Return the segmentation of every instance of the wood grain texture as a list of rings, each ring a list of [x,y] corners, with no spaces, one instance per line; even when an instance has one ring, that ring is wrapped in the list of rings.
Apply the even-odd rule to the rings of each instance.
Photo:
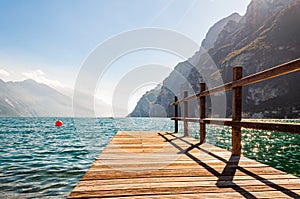
[[[199,109],[200,115],[200,119],[202,119],[206,118],[206,98],[207,97],[204,96],[200,97],[200,107],[199,105],[200,111]],[[206,125],[203,121],[202,124],[200,121],[200,143],[204,143],[205,142],[206,132]],[[206,83],[200,83],[200,93],[205,91],[206,89]]]
[[[240,121],[232,121],[232,119],[224,118],[225,119],[211,118],[203,118],[205,119],[195,118],[171,117],[171,120],[175,120],[182,121],[186,120],[188,122],[192,122],[209,124],[225,126],[240,127],[254,129],[266,130],[270,131],[281,132],[296,134],[300,134],[300,124],[298,123],[291,123],[275,122],[259,121],[251,119],[243,119]]]
[[[174,116],[177,117],[178,117],[178,104],[175,104],[174,107]],[[178,133],[178,120],[175,120],[174,127],[174,132],[177,133]],[[176,95],[174,98],[174,102],[176,103],[178,101],[178,97]]]
[[[242,87],[235,87],[233,88],[232,89],[232,121],[239,122],[241,121],[242,115]],[[241,155],[241,127],[237,127],[233,126],[232,129],[232,138],[231,136],[232,144],[232,155]],[[234,67],[233,70],[233,81],[236,81],[242,78],[242,67]]]
[[[119,131],[98,157],[74,189],[67,198],[300,198],[300,179],[296,177],[270,167],[266,165],[244,157],[232,156],[230,152],[206,143],[200,145],[198,140],[175,133],[161,132],[147,132],[139,131],[131,132]]]
[[[188,105],[188,101],[185,101],[183,105],[184,105],[183,108],[183,112],[184,118],[188,118],[188,113],[189,115],[188,110],[189,110]],[[184,122],[184,135],[186,136],[190,136],[189,132],[188,123],[185,119]],[[187,97],[188,95],[188,91],[184,91],[184,97]]]

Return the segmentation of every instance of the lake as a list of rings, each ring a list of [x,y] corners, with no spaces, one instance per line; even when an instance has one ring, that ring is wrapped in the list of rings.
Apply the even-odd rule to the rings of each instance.
[[[57,118],[0,118],[0,137],[1,141],[0,150],[0,198],[65,198],[74,187],[95,159],[115,134],[118,130],[139,130],[162,131],[174,131],[174,122],[167,118],[59,118],[64,123],[60,128],[54,125]],[[300,135],[244,129],[242,133],[243,154],[248,157],[294,175],[300,176]],[[229,127],[213,126],[207,126],[207,142],[226,149],[231,150],[231,132]],[[190,130],[194,138],[198,138],[199,124],[195,123],[189,123]],[[300,123],[300,120],[277,120],[280,122]],[[183,133],[183,124],[179,121],[179,131]]]

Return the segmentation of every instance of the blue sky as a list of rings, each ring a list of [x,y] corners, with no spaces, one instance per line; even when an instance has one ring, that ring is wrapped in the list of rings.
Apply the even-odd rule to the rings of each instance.
[[[6,80],[21,80],[27,78],[32,78],[53,86],[73,88],[81,66],[92,50],[108,39],[123,32],[144,27],[154,27],[170,29],[185,35],[200,44],[208,30],[214,23],[234,12],[238,12],[243,15],[250,0],[183,0],[88,0],[0,0],[0,78]],[[174,65],[179,59],[170,57],[169,62],[164,64]],[[99,98],[109,103],[110,99],[100,94]],[[118,71],[117,67],[110,72]],[[106,83],[110,81],[108,76]],[[117,64],[120,68],[122,63]]]

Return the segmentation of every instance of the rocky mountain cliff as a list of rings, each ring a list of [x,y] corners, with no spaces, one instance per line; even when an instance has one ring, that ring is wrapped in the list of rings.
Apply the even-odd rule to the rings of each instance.
[[[206,35],[205,39],[202,41],[201,46],[205,49],[209,49],[214,46],[214,44],[216,41],[221,31],[222,31],[229,21],[231,21],[235,23],[238,23],[242,17],[237,13],[234,13],[229,16],[219,21],[210,28]]]
[[[227,18],[223,19],[217,23],[210,29],[202,43],[201,49],[192,57],[188,60],[177,65],[174,70],[163,82],[162,86],[158,89],[150,91],[142,97],[133,111],[129,116],[151,116],[152,109],[160,108],[154,112],[166,113],[160,116],[173,116],[173,108],[169,105],[174,99],[174,95],[182,97],[183,90],[189,90],[191,94],[199,92],[199,83],[204,81],[209,88],[228,82],[232,80],[232,68],[235,66],[243,66],[243,76],[255,73],[286,62],[300,57],[300,13],[300,0],[253,0],[248,6],[246,14],[241,17],[236,14],[231,15]],[[243,111],[245,116],[258,117],[300,117],[300,94],[299,73],[294,73],[270,80],[249,86],[243,88]],[[208,115],[216,115],[222,117],[231,115],[231,93],[229,92],[225,95],[213,98],[207,98],[209,108]],[[196,100],[192,111],[190,116],[198,116]],[[224,104],[225,108],[220,108]]]

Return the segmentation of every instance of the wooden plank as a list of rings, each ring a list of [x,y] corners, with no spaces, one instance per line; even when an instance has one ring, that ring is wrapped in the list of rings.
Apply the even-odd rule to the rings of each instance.
[[[95,191],[114,190],[133,189],[156,188],[181,188],[198,187],[202,187],[215,189],[216,185],[215,186],[215,181],[202,181],[191,180],[187,181],[180,182],[176,181],[169,181],[168,183],[164,182],[136,183],[130,181],[130,184],[126,185],[127,184],[102,184],[104,183],[97,184],[99,183],[91,184],[81,184],[82,186],[77,187],[75,191],[79,192],[80,191]],[[295,190],[299,189],[299,186],[292,187],[294,183],[298,183],[297,178],[296,180],[292,180],[289,182],[281,180],[273,180],[272,182],[268,181],[248,180],[236,181],[224,181],[224,185],[229,186],[235,186],[237,185],[241,187],[248,187],[252,189],[253,190],[257,189],[257,187],[261,187],[275,183],[279,185],[287,187],[291,187]],[[271,189],[273,188],[268,188]],[[215,190],[218,191],[220,190]]]
[[[214,181],[214,182],[219,179],[218,178],[214,176],[212,177],[178,177],[175,179],[171,177],[150,178],[135,178],[131,179],[131,182],[134,183],[138,184],[143,183],[148,183],[148,181],[152,183],[159,182],[163,182],[167,183],[174,182],[191,182],[189,181],[196,182],[205,181],[209,182],[210,181]],[[120,185],[124,186],[124,184],[128,184],[128,180],[126,179],[115,179],[111,180],[103,179],[99,180],[80,181],[77,185],[83,186],[106,185]],[[260,175],[264,178],[268,178],[268,180],[274,183],[281,180],[282,183],[291,183],[292,181],[296,181],[297,183],[298,178],[293,176],[288,177],[287,179],[287,175]],[[254,178],[247,176],[235,176],[234,180],[232,181],[236,182],[241,181],[245,181],[245,182],[253,180]]]
[[[246,198],[246,196],[244,197],[240,197],[242,196],[238,193],[228,192],[230,193],[222,193],[222,195],[217,195],[213,193],[205,193],[201,194],[201,199],[203,198],[206,199],[218,199],[222,198],[223,199],[242,198]],[[199,195],[197,192],[196,194],[190,193],[192,194],[187,194],[175,195],[171,194],[165,195],[147,195],[147,198],[162,198],[160,197],[166,198],[170,198],[172,199],[180,197],[181,198],[188,199],[192,198],[193,199],[199,199]],[[252,194],[254,197],[255,198],[282,198],[286,199],[287,198],[286,195],[278,191],[269,191],[269,197],[265,197],[265,192],[252,192]],[[145,198],[145,196],[132,196],[126,197],[127,196],[121,198],[134,198],[136,199]]]
[[[157,195],[174,194],[181,195],[179,194],[197,193],[199,198],[201,198],[202,194],[212,193],[212,195],[220,197],[223,193],[232,192],[232,188],[228,187],[229,188],[223,188],[221,189],[215,186],[188,186],[185,182],[186,186],[182,187],[176,187],[172,186],[166,187],[151,187],[151,185],[141,188],[140,187],[134,188],[129,188],[106,190],[93,190],[95,189],[89,190],[89,189],[81,191],[76,191],[72,192],[72,198],[86,198],[97,197],[101,198],[106,197],[112,197],[117,198],[115,197],[134,196],[142,196],[146,197],[149,195]],[[269,194],[277,190],[266,186],[253,186],[250,185],[241,187],[237,186],[235,188],[236,192],[241,195],[236,195],[236,198],[244,198],[240,196],[253,196],[253,192],[262,192],[262,197],[267,198],[273,198],[274,195]],[[286,196],[286,192],[284,191],[278,190],[281,194],[287,198],[292,198]],[[292,190],[297,196],[300,191],[298,190]],[[173,185],[170,182],[169,185]]]
[[[295,198],[300,197],[300,178],[290,175],[242,156],[240,157],[231,156],[230,152],[211,145],[206,143],[200,145],[197,140],[174,133],[162,132],[119,132],[115,136],[105,148],[67,198],[105,198],[109,197],[116,198],[124,197],[137,198],[203,198],[239,198],[247,197],[270,198],[276,197],[281,198]],[[127,141],[134,141],[131,148]],[[119,141],[123,139],[128,140],[124,143]],[[142,144],[136,144],[137,141]],[[136,153],[137,150],[141,152]]]

